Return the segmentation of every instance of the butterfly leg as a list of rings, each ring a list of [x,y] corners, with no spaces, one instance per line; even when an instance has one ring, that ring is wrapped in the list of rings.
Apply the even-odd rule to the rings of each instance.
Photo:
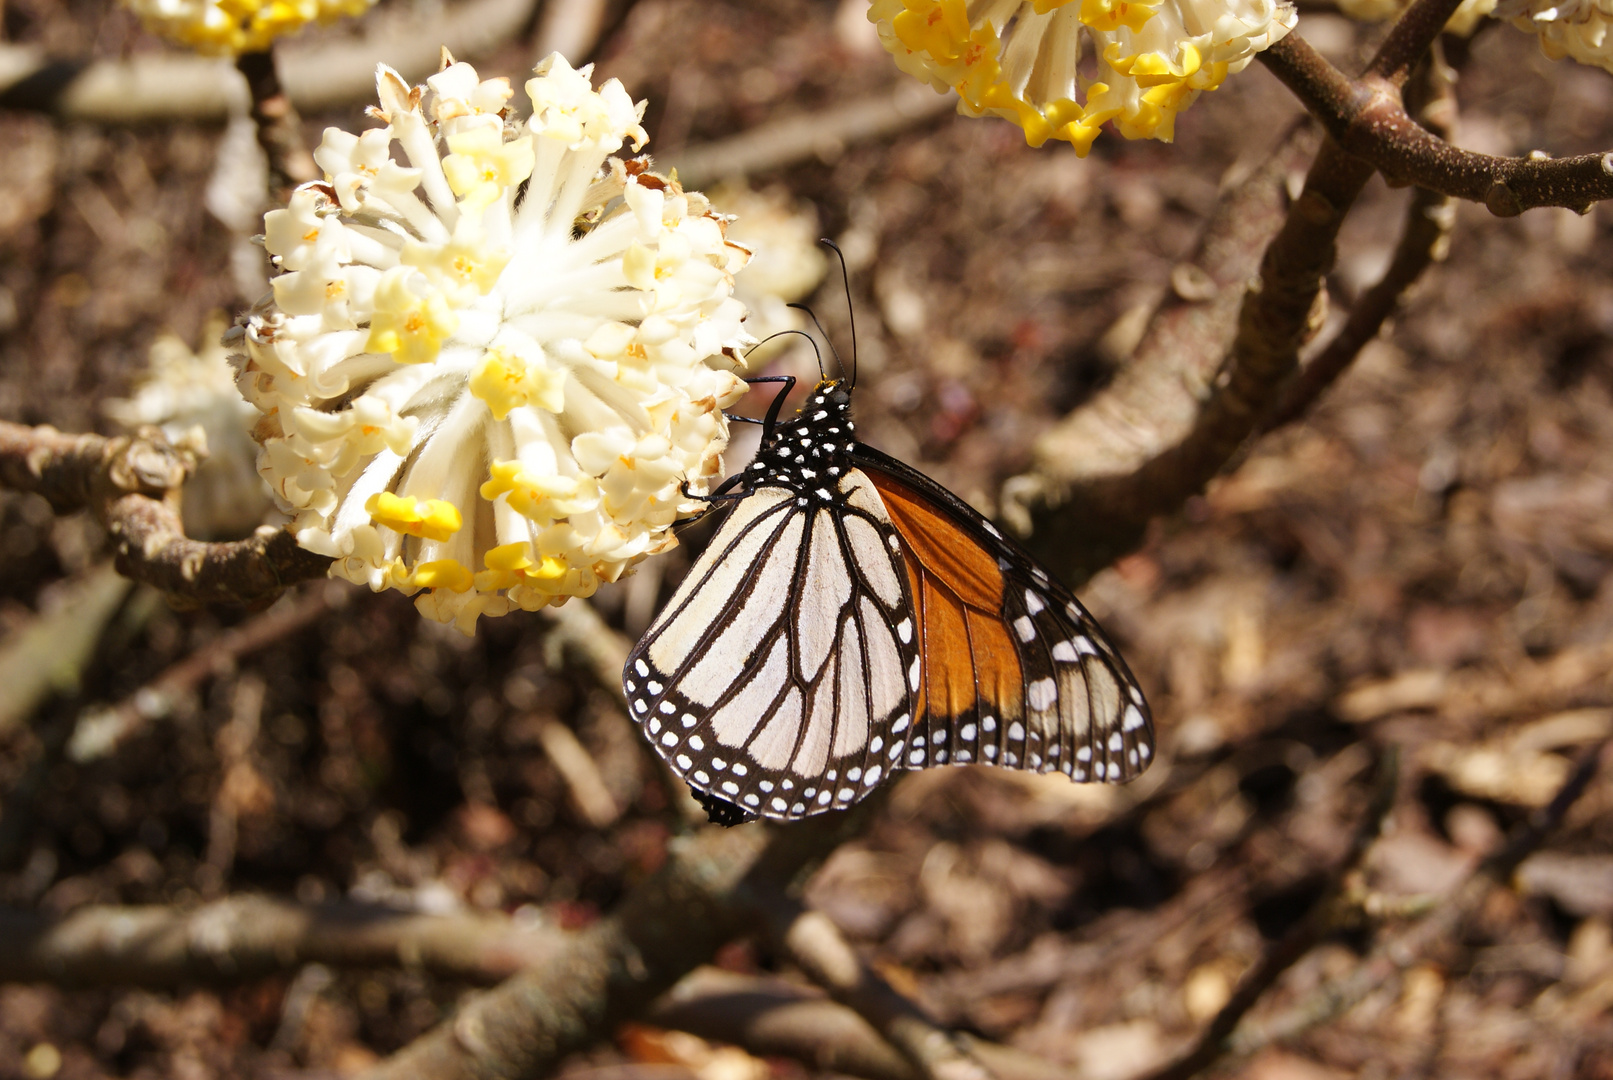
[[[766,383],[782,383],[783,387],[770,404],[766,417],[762,422],[764,427],[763,436],[764,443],[771,434],[785,401],[793,389],[797,380],[793,375],[759,377],[746,380],[751,385]]]
[[[732,491],[744,478],[744,473],[736,473],[723,481],[718,487],[708,494],[704,495],[697,494],[690,491],[686,480],[680,484],[680,490],[684,497],[695,500],[710,503],[733,500],[743,498],[747,492]]]

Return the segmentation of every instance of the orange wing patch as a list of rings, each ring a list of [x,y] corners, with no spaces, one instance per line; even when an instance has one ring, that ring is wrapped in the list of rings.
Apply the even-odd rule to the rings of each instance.
[[[972,711],[980,698],[1006,720],[1018,718],[1023,712],[1022,671],[1016,646],[1002,620],[1004,579],[994,557],[972,537],[906,487],[883,473],[869,473],[902,542],[915,602],[923,669],[921,716],[927,707],[938,716],[956,717]]]

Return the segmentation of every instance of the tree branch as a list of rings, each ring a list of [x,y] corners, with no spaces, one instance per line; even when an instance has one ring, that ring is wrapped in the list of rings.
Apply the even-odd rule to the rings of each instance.
[[[236,67],[246,81],[251,101],[250,114],[256,128],[258,142],[264,151],[269,165],[269,199],[277,205],[285,205],[292,189],[301,184],[318,178],[322,175],[304,141],[300,119],[278,76],[273,49],[260,52],[243,54],[237,58]]]
[[[740,1046],[756,1056],[794,1058],[814,1070],[863,1077],[867,1080],[918,1080],[921,1074],[855,1011],[791,982],[704,969],[683,980],[646,1015],[647,1022]],[[1068,1067],[1009,1047],[958,1034],[955,1040],[997,1080],[1075,1080],[1076,1073]]]
[[[1242,184],[1226,193],[1211,218],[1193,263],[1173,275],[1177,295],[1157,312],[1134,360],[1109,388],[1037,440],[1034,471],[1004,487],[1005,514],[1016,528],[1035,527],[1030,545],[1074,584],[1136,545],[1150,517],[1176,509],[1221,469],[1256,426],[1296,367],[1300,347],[1319,324],[1322,278],[1333,267],[1338,228],[1371,173],[1371,167],[1326,142],[1312,163],[1300,196],[1283,214],[1288,171],[1310,146],[1310,140],[1297,130]],[[1263,248],[1258,277],[1251,285],[1256,251]],[[1183,277],[1198,281],[1193,290],[1183,290]]]
[[[1405,294],[1432,263],[1444,260],[1455,219],[1455,205],[1448,196],[1417,187],[1408,203],[1403,229],[1387,271],[1354,304],[1345,323],[1332,340],[1289,381],[1273,411],[1263,419],[1260,429],[1264,434],[1303,416],[1354,360],[1361,350],[1378,336],[1386,321],[1397,311]],[[1436,54],[1417,71],[1421,73],[1412,88],[1423,102],[1416,110],[1421,123],[1442,138],[1448,134],[1457,111],[1452,85],[1455,75]]]
[[[710,827],[672,841],[664,868],[634,890],[608,918],[573,936],[564,949],[540,968],[528,970],[466,1004],[457,1015],[366,1073],[366,1080],[465,1080],[536,1075],[553,1067],[566,1054],[590,1045],[622,1019],[640,1016],[653,1000],[755,921],[748,901],[754,889],[778,889],[817,863],[863,823],[876,800],[870,799],[849,811],[820,816],[779,831],[757,824],[728,829]]]
[[[64,435],[48,425],[34,428],[0,421],[0,485],[45,496],[59,515],[85,509],[106,527],[116,546],[116,566],[123,575],[165,591],[174,601],[192,605],[227,603],[254,605],[267,603],[292,583],[324,576],[332,560],[301,549],[287,531],[266,526],[244,541],[205,543],[185,537],[178,509],[179,489],[197,465],[195,448],[173,444],[152,428],[134,436]]]
[[[1534,207],[1557,206],[1584,212],[1597,201],[1613,197],[1613,153],[1584,155],[1566,159],[1500,158],[1458,149],[1419,126],[1407,113],[1399,98],[1398,85],[1387,77],[1370,72],[1359,80],[1351,80],[1325,60],[1297,33],[1291,33],[1259,55],[1262,61],[1296,96],[1344,150],[1382,172],[1391,183],[1417,186],[1482,204],[1498,216],[1514,216]],[[1398,71],[1403,61],[1397,58],[1386,65]]]

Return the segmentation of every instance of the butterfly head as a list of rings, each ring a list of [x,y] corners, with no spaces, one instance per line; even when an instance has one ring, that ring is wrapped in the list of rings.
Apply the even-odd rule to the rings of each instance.
[[[851,395],[844,379],[825,379],[817,385],[794,418],[779,421],[769,429],[749,474],[750,486],[763,483],[800,490],[812,496],[823,492],[824,499],[851,466],[848,454],[855,440],[854,425],[850,418]]]

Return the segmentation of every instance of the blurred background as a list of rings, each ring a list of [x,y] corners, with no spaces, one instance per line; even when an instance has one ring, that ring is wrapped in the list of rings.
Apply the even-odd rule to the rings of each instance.
[[[1460,205],[1449,258],[1426,274],[1403,313],[1311,415],[1255,444],[1241,463],[1081,590],[1152,698],[1162,754],[1145,778],[1122,790],[974,767],[907,776],[870,826],[815,874],[806,893],[891,981],[948,1026],[1028,1050],[1095,1080],[1140,1076],[1169,1059],[1227,1000],[1239,976],[1303,915],[1349,847],[1382,746],[1404,755],[1394,809],[1357,882],[1388,914],[1327,938],[1259,1006],[1273,1015],[1358,966],[1380,935],[1450,890],[1568,777],[1574,751],[1613,734],[1613,213],[1537,210],[1510,221]],[[484,911],[583,927],[658,866],[682,819],[614,696],[556,650],[536,615],[484,620],[474,639],[418,618],[408,598],[310,582],[266,612],[180,611],[110,572],[105,538],[86,517],[55,518],[39,497],[0,494],[0,904],[55,915],[92,903],[194,906],[233,893],[262,893],[312,904],[344,897],[430,913]],[[1103,135],[1085,160],[1061,143],[1033,151],[1007,122],[963,119],[897,74],[858,2],[645,0],[607,6],[583,58],[648,102],[649,153],[740,218],[733,235],[759,250],[747,300],[771,329],[789,324],[780,299],[807,299],[842,350],[851,339],[841,279],[811,243],[828,235],[846,252],[861,374],[857,419],[864,440],[920,467],[990,515],[1002,481],[1027,468],[1036,435],[1101,389],[1126,360],[1225,180],[1258,164],[1300,109],[1257,62],[1180,117],[1174,146]],[[229,424],[227,393],[168,403],[143,386],[151,364],[203,364],[220,330],[214,313],[243,310],[263,286],[251,129],[209,120],[94,123],[0,110],[0,418],[82,432],[171,419]],[[1613,781],[1598,779],[1505,890],[1347,1014],[1225,1066],[1241,1077],[1613,1076]],[[150,991],[0,984],[0,1077],[353,1076],[447,1016],[470,985],[420,970],[318,970],[231,985]],[[1489,23],[1461,65],[1455,142],[1491,154],[1581,154],[1613,146],[1613,82],[1605,71],[1546,61],[1530,36]],[[4,0],[5,52],[88,60],[163,53],[131,14],[102,0]],[[646,1069],[707,1080],[794,1080],[808,1066],[638,1026],[566,1066],[569,1073]],[[1409,194],[1375,179],[1347,226],[1330,292],[1339,312],[1386,266]],[[710,531],[700,524],[678,549],[593,600],[606,621],[636,639]],[[1307,3],[1297,31],[1348,72],[1358,70],[1383,30]],[[539,10],[468,61],[518,83],[556,33]],[[227,505],[249,483],[230,476],[186,505],[194,535],[241,536],[263,508]],[[362,131],[370,91],[304,116],[311,143],[326,123]],[[479,18],[478,8],[384,1],[369,17]],[[740,940],[719,961],[741,974],[782,970],[768,949]],[[787,345],[760,364],[809,376],[811,352]],[[364,33],[361,20],[303,35],[320,42]]]

